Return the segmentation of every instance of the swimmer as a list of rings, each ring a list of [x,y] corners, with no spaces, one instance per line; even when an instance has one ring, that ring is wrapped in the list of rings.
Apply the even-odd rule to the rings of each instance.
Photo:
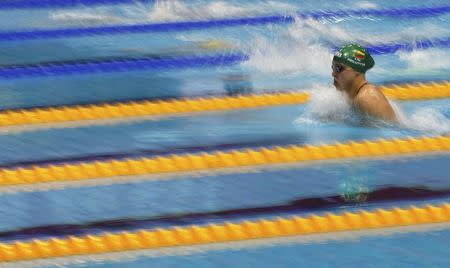
[[[334,79],[334,85],[337,90],[345,92],[348,97],[358,111],[364,114],[385,120],[389,122],[397,122],[397,118],[395,113],[389,102],[381,91],[367,81],[365,75],[366,71],[372,68],[375,63],[373,59],[366,49],[356,44],[351,44],[343,47],[334,54],[332,65],[332,75]]]

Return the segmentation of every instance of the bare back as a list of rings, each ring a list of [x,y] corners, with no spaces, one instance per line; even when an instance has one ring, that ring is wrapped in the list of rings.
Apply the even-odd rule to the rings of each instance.
[[[353,101],[356,108],[361,112],[368,115],[383,119],[383,120],[393,122],[398,122],[394,111],[392,107],[385,96],[383,95],[381,91],[371,84],[367,84],[367,85],[360,89]]]

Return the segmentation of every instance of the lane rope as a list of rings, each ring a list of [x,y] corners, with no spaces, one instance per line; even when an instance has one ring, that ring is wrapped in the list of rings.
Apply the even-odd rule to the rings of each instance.
[[[55,76],[80,74],[103,73],[154,70],[169,69],[192,68],[198,68],[212,66],[226,66],[235,65],[249,60],[250,56],[240,52],[226,51],[212,55],[200,56],[190,55],[155,57],[155,55],[143,57],[129,57],[93,59],[88,59],[54,62],[47,62],[32,64],[16,64],[0,66],[0,79],[16,79],[32,77]],[[414,41],[413,43],[383,44],[366,47],[374,55],[393,53],[400,50],[405,51],[411,51],[417,49],[425,49],[433,47],[450,47],[450,38],[444,39]]]
[[[369,52],[373,55],[378,55],[389,54],[394,53],[398,51],[411,51],[421,49],[426,49],[436,47],[442,47],[446,48],[450,46],[450,38],[438,38],[434,39],[417,40],[413,42],[395,43],[389,44],[385,44],[371,45],[366,47]],[[334,52],[340,48],[334,47]]]
[[[420,100],[433,99],[446,98],[450,97],[450,81],[443,81],[439,82],[422,83],[408,84],[396,84],[386,85],[378,88],[390,99],[397,100]]]
[[[262,219],[251,221],[244,221],[236,223],[228,222],[219,224],[199,225],[194,225],[186,227],[176,227],[168,229],[142,230],[135,232],[124,232],[116,233],[106,232],[100,235],[70,236],[66,238],[53,238],[45,240],[37,239],[30,241],[21,241],[10,243],[0,243],[0,262],[11,262],[47,258],[64,257],[76,255],[97,254],[147,249],[156,249],[183,246],[189,246],[272,238],[349,231],[387,228],[448,222],[450,221],[450,204],[445,203],[438,205],[428,205],[420,207],[413,206],[408,208],[378,209],[371,211],[362,210],[357,212],[345,212],[340,214],[328,213],[321,215],[313,214],[308,217],[301,217],[295,216],[287,218],[277,218],[273,220]]]
[[[113,177],[168,174],[228,169],[232,168],[265,166],[323,160],[334,160],[352,158],[416,154],[420,153],[447,152],[450,148],[450,136],[437,136],[435,137],[426,137],[412,138],[369,141],[340,143],[323,145],[288,146],[284,147],[276,146],[272,148],[261,148],[257,150],[246,149],[223,152],[218,151],[211,153],[187,154],[135,159],[125,159],[62,164],[58,165],[49,165],[0,169],[0,186],[23,186],[41,183],[62,182],[79,182],[90,179],[108,179]]]
[[[35,29],[15,31],[8,31],[0,32],[0,41],[10,41],[73,37],[99,35],[106,35],[132,33],[167,32],[176,32],[181,31],[240,26],[262,25],[269,24],[290,24],[295,22],[296,17],[303,19],[331,19],[345,17],[359,17],[374,16],[400,18],[417,18],[443,15],[450,12],[450,5],[442,5],[444,6],[426,7],[421,7],[390,9],[368,9],[346,10],[329,11],[307,12],[299,12],[295,15],[271,15],[250,17],[189,21],[154,23],[148,23],[129,25],[117,25],[86,27],[81,27],[50,29]]]
[[[96,120],[133,118],[153,116],[167,116],[179,114],[204,112],[213,111],[223,111],[241,109],[248,109],[280,105],[285,105],[302,104],[308,101],[309,97],[309,93],[305,92],[287,92],[285,93],[261,94],[235,96],[237,97],[219,97],[201,98],[183,99],[164,101],[144,101],[97,105],[69,106],[29,109],[11,110],[7,110],[0,112],[0,127],[20,126],[42,124],[52,124],[65,122],[84,121],[95,124]],[[444,81],[440,82],[422,83],[381,86],[380,89],[388,98],[395,100],[414,100],[444,98],[450,97],[450,81]]]
[[[18,64],[0,67],[0,79],[16,79],[32,77],[71,75],[78,74],[104,73],[138,71],[189,68],[194,68],[214,66],[225,66],[234,65],[248,60],[249,56],[241,53],[221,53],[216,55],[196,56],[187,56],[165,57],[158,58],[154,57],[130,58],[123,58],[119,60],[112,59],[100,60],[86,60],[67,62],[56,62],[40,64]]]

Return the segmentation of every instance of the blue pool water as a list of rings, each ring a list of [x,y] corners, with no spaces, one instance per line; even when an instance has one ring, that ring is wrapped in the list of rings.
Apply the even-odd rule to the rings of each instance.
[[[411,18],[366,16],[329,18],[316,20],[297,19],[294,23],[247,25],[164,32],[128,33],[26,40],[0,41],[0,68],[21,64],[26,65],[73,61],[79,64],[87,60],[151,57],[175,58],[181,56],[225,56],[237,53],[248,55],[248,60],[232,65],[216,64],[186,68],[173,65],[163,69],[105,72],[98,70],[92,73],[0,78],[0,110],[151,99],[225,95],[236,79],[256,93],[296,90],[311,92],[312,98],[308,104],[179,116],[147,120],[111,123],[106,125],[70,126],[65,128],[27,129],[0,132],[0,166],[7,167],[164,155],[291,145],[318,144],[370,139],[446,135],[450,133],[450,99],[392,102],[401,116],[402,126],[377,125],[368,126],[355,120],[343,98],[333,89],[330,68],[333,48],[349,42],[358,42],[368,46],[384,45],[449,38],[449,13]],[[36,238],[183,225],[296,215],[441,203],[449,201],[449,154],[362,161],[350,160],[278,169],[266,168],[250,172],[238,171],[228,174],[186,175],[165,180],[116,181],[107,185],[71,185],[61,189],[44,190],[39,187],[0,192],[0,241],[26,240]],[[116,262],[84,263],[88,267],[274,267],[293,266],[330,267],[365,264],[370,267],[444,267],[450,264],[445,252],[449,239],[449,230],[440,230],[347,240],[248,248],[240,250],[221,250],[183,256],[144,258]],[[290,16],[298,12],[315,12],[325,10],[448,6],[448,1],[341,1],[337,3],[326,1],[227,1],[194,0],[190,1],[140,1],[130,4],[67,7],[60,8],[0,10],[0,32],[28,30],[191,21],[282,14]],[[441,46],[375,55],[376,67],[367,73],[368,80],[376,84],[450,80],[450,47]],[[341,197],[356,191],[369,193],[361,201],[343,202]],[[291,206],[311,199],[326,206]],[[108,227],[106,222],[118,220],[125,224],[115,228]],[[287,207],[284,211],[270,210],[274,205]],[[253,213],[255,208],[265,208],[267,212]],[[220,43],[218,47],[208,46],[212,41]],[[70,224],[72,229],[60,227]]]
[[[214,114],[186,116],[154,121],[136,122],[130,122],[112,125],[46,130],[39,130],[7,134],[0,134],[0,141],[2,152],[11,152],[0,155],[0,164],[6,165],[49,160],[84,160],[117,157],[137,157],[178,153],[190,153],[202,151],[225,150],[247,148],[268,147],[277,145],[284,146],[292,144],[314,144],[340,142],[355,140],[430,135],[439,133],[439,129],[418,129],[385,127],[373,128],[365,128],[345,122],[315,122],[311,123],[302,106],[281,106],[260,110],[236,111]],[[424,109],[432,107],[438,113],[445,110],[438,105],[449,101],[440,101],[416,103],[412,109]],[[442,119],[447,125],[441,126],[443,132],[449,127],[448,123],[449,117],[442,115]]]
[[[350,161],[307,167],[291,167],[284,170],[265,170],[251,173],[243,172],[224,175],[186,176],[170,180],[145,181],[92,187],[72,188],[49,191],[21,192],[0,195],[0,201],[5,205],[0,211],[4,217],[1,223],[0,231],[58,224],[72,224],[101,221],[112,219],[135,219],[145,217],[157,217],[161,215],[174,215],[186,213],[221,211],[245,208],[263,207],[288,204],[305,198],[337,196],[360,189],[369,192],[388,187],[416,187],[428,189],[446,189],[448,185],[448,171],[441,167],[450,160],[448,156],[434,156],[403,159],[371,161]],[[337,208],[349,208],[344,204],[337,204]],[[355,208],[365,208],[360,204]],[[385,201],[391,201],[388,197]],[[241,216],[246,216],[244,212]]]

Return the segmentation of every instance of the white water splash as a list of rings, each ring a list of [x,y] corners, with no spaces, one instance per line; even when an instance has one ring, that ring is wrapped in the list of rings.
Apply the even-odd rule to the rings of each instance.
[[[405,128],[438,135],[441,134],[446,134],[450,133],[450,119],[446,118],[440,109],[436,107],[424,107],[416,110],[410,115],[406,115],[403,113],[396,111],[398,115],[400,122]]]
[[[287,30],[282,30],[272,39],[261,36],[256,36],[250,46],[250,59],[242,65],[249,67],[253,67],[262,72],[289,75],[301,73],[318,74],[323,76],[330,74],[331,56],[331,51],[320,42],[320,34],[317,34],[314,28],[309,27],[310,24],[320,24],[319,22],[310,20],[301,20],[297,19],[293,25],[289,26]]]
[[[296,9],[295,6],[286,3],[275,1],[265,1],[257,3],[248,3],[242,2],[241,4],[231,3],[224,1],[204,2],[200,2],[195,5],[189,4],[183,1],[173,0],[167,0],[163,1],[157,1],[154,7],[148,14],[147,18],[153,21],[163,21],[186,20],[194,19],[217,18],[239,17],[266,14],[286,13]]]
[[[328,20],[297,19],[295,24],[290,27],[289,32],[295,37],[296,34],[300,34],[304,37],[315,40],[320,40],[324,42],[337,45],[351,42],[358,43],[362,45],[368,45],[394,43],[404,42],[437,38],[447,37],[450,33],[450,28],[434,24],[429,22],[418,25],[408,26],[402,27],[400,31],[395,31],[383,30],[384,25],[381,23],[379,32],[368,31],[364,31],[364,29],[357,29],[340,24],[336,19],[333,19],[331,24]]]
[[[310,75],[329,76],[332,52],[329,48],[330,44],[337,46],[348,43],[359,43],[366,46],[374,44],[404,42],[408,40],[412,42],[418,39],[428,39],[450,34],[450,30],[439,26],[428,24],[424,26],[418,26],[406,28],[399,32],[383,33],[373,33],[347,29],[339,24],[332,24],[310,19],[296,19],[295,23],[284,29],[273,27],[275,34],[266,36],[260,35],[255,36],[248,49],[250,56],[250,60],[242,65],[267,73],[289,75],[295,75],[301,73]],[[410,64],[419,66],[424,59],[429,59],[430,63],[426,65],[431,68],[441,68],[449,62],[448,52],[427,50],[411,53],[400,53],[401,60],[406,61]],[[372,72],[382,74],[386,71],[377,65]]]
[[[446,50],[438,49],[434,49],[420,50],[416,50],[409,52],[401,52],[397,53],[400,60],[406,63],[408,68],[414,70],[418,71],[423,70],[430,71],[428,70],[445,69],[449,69],[450,55],[450,51]]]
[[[243,17],[260,15],[265,14],[286,14],[297,9],[294,5],[277,1],[264,1],[257,3],[231,3],[224,1],[200,1],[188,3],[184,1],[174,0],[158,0],[152,5],[147,5],[136,3],[136,5],[125,5],[112,10],[107,8],[84,8],[79,10],[63,11],[52,11],[49,15],[50,19],[64,23],[81,24],[90,24],[131,23],[162,22],[213,19],[237,17]]]
[[[367,1],[360,1],[362,2],[357,2],[355,5],[356,8],[365,9],[374,9],[379,7],[374,3]]]
[[[106,11],[95,11],[97,12],[89,11],[59,11],[57,12],[53,12],[49,14],[49,19],[63,23],[73,24],[88,25],[103,24],[110,23],[125,23],[128,21],[124,17],[111,14]]]
[[[294,124],[299,125],[315,125],[331,121],[345,121],[351,119],[351,108],[350,103],[344,93],[336,90],[336,89],[316,84],[310,92],[310,98],[306,106],[305,112],[294,121]]]
[[[255,38],[253,44],[253,48],[250,53],[250,60],[242,64],[243,66],[256,68],[258,70],[265,73],[271,73],[288,75],[300,73],[305,73],[325,75],[329,74],[330,72],[331,59],[329,50],[319,44],[307,44],[303,42],[297,42],[291,39],[280,43],[274,43],[262,38]]]
[[[415,110],[408,114],[403,111],[398,103],[390,101],[399,121],[399,125],[381,121],[373,118],[363,124],[359,120],[366,117],[360,117],[356,116],[347,97],[341,92],[329,87],[316,85],[310,93],[310,99],[306,105],[305,110],[293,123],[299,126],[327,124],[331,122],[340,122],[346,124],[359,125],[362,127],[370,125],[372,127],[387,128],[393,131],[418,131],[426,134],[441,135],[450,133],[450,119],[445,116],[443,112],[447,106],[442,106],[422,107]]]

